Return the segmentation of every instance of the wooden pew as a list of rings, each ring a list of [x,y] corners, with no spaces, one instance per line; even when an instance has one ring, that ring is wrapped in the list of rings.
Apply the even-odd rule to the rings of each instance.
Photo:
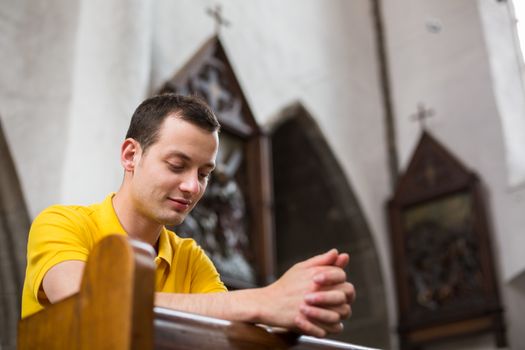
[[[80,292],[58,303],[47,306],[44,310],[24,319],[19,322],[18,337],[18,349],[138,349],[153,349],[153,322],[154,269],[153,250],[149,245],[129,240],[124,235],[114,235],[102,240],[92,251],[85,268]]]
[[[239,322],[233,322],[161,308],[153,308],[154,284],[154,252],[150,246],[141,243],[130,241],[123,235],[115,235],[102,240],[95,248],[91,254],[85,269],[80,292],[58,303],[50,305],[40,312],[19,322],[18,345],[19,350],[34,349],[145,349],[192,349],[333,349],[362,350],[367,348],[344,343],[298,335],[291,332]]]

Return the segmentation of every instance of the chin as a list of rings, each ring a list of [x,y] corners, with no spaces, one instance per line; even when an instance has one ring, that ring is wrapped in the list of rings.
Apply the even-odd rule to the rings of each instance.
[[[170,226],[176,226],[182,224],[186,216],[179,216],[175,217],[167,217],[160,220],[163,225]]]

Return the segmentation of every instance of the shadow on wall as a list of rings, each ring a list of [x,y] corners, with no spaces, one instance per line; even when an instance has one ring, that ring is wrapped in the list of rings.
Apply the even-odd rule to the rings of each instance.
[[[20,315],[20,304],[23,280],[26,266],[25,258],[28,232],[30,223],[18,178],[3,131],[1,123],[0,124],[0,251],[0,349],[5,350],[16,350],[16,333],[17,325]]]

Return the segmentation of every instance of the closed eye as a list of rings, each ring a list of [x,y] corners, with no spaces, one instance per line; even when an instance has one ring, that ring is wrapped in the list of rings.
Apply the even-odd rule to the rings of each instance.
[[[173,172],[179,173],[185,169],[184,165],[173,164],[168,162],[167,161],[168,168]]]
[[[202,179],[206,179],[206,180],[210,178],[211,174],[211,172],[206,172],[208,173],[199,173],[199,177]]]

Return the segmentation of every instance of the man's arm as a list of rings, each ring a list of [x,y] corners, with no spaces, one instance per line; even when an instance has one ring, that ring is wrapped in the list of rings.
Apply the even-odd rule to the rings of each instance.
[[[155,305],[178,310],[186,311],[229,320],[261,323],[298,330],[306,334],[323,337],[328,333],[336,333],[342,330],[341,321],[349,316],[351,312],[350,304],[355,298],[354,287],[346,281],[346,274],[342,269],[348,262],[348,254],[338,254],[336,250],[332,250],[326,253],[296,264],[274,283],[266,287],[242,290],[225,293],[199,294],[186,294],[156,293],[155,300]]]
[[[85,261],[69,260],[68,261],[64,261],[53,266],[45,275],[42,282],[42,286],[47,298],[51,303],[55,303],[67,297],[76,293],[80,290],[80,286],[84,268],[85,268]]]
[[[320,337],[342,330],[341,320],[347,318],[351,312],[350,304],[356,298],[353,286],[346,281],[346,275],[342,269],[348,262],[348,254],[338,254],[335,249],[326,253],[296,264],[274,283],[266,287],[222,293],[194,294],[155,293],[155,305],[168,308],[236,321],[242,321],[266,324],[299,330],[304,333]],[[66,261],[56,265],[47,272],[43,281],[43,288],[48,299],[53,303],[78,292],[85,263],[80,261]]]

